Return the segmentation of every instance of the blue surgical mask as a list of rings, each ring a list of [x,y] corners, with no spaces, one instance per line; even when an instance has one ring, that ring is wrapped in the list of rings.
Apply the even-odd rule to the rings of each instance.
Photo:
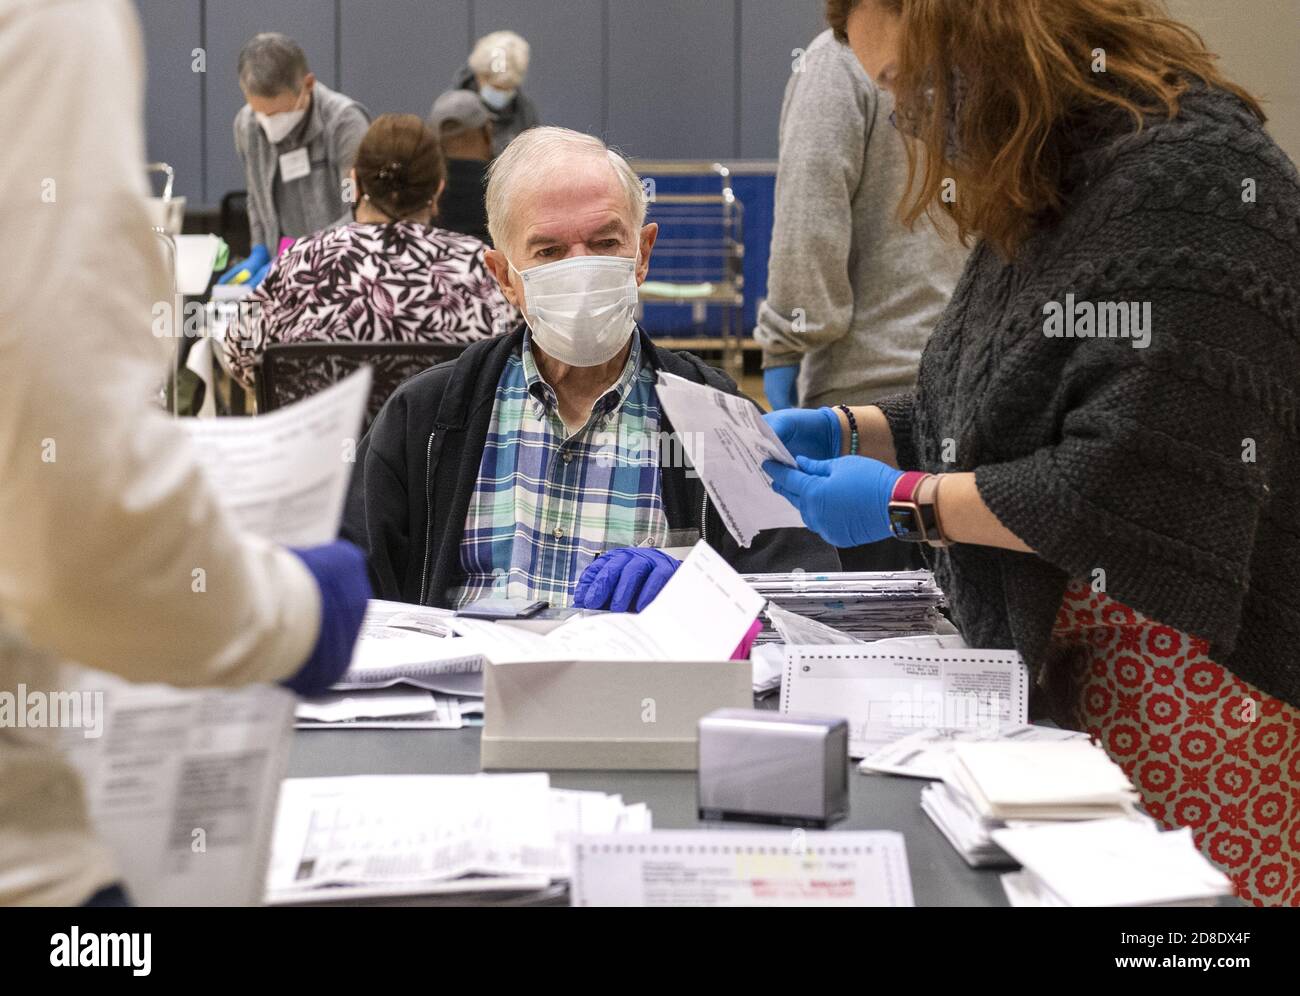
[[[480,88],[480,96],[484,103],[494,110],[499,111],[503,110],[515,99],[516,91],[497,88],[489,84],[482,84]]]

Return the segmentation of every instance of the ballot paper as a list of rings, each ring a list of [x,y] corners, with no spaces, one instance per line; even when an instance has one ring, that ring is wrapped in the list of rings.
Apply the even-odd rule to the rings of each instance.
[[[769,600],[769,624],[758,637],[758,643],[780,641],[789,644],[817,644],[867,641],[940,632],[947,624],[938,610],[945,600],[930,571],[864,572],[835,572],[813,573],[797,570],[790,572],[743,574],[745,581]],[[805,627],[801,620],[833,629],[835,636],[824,639],[816,638],[817,626]]]
[[[293,546],[310,546],[332,542],[337,535],[370,389],[371,373],[368,367],[360,369],[338,383],[294,405],[257,417],[226,417],[211,419],[184,419],[178,423],[190,433],[196,453],[220,500],[241,528],[275,542]]]
[[[991,819],[1078,820],[1120,816],[1132,808],[1138,796],[1123,769],[1100,748],[1084,738],[1042,742],[1001,741],[954,743],[944,780],[968,797],[980,814]]]
[[[893,646],[894,641],[856,645],[799,646],[787,648],[787,660],[781,688],[780,711],[844,716],[849,722],[849,755],[860,759],[888,744],[925,728],[997,730],[1006,725],[1027,723],[1028,673],[1021,656],[1013,651],[949,648],[941,645],[944,638],[932,636],[930,644]]]
[[[1232,882],[1197,850],[1189,828],[1161,833],[1153,824],[1119,819],[993,830],[993,839],[1025,869],[1004,886],[1013,905],[1088,906],[1156,906],[1212,904],[1217,897],[1232,894]]]
[[[574,839],[571,901],[573,906],[914,906],[903,835],[892,832],[795,832],[665,831],[636,835],[579,836]]]
[[[1014,724],[994,729],[959,729],[927,728],[883,746],[865,757],[858,767],[863,774],[880,773],[934,780],[944,779],[954,747],[957,743],[996,740],[1019,742],[1089,739],[1086,733],[1028,724]]]
[[[393,687],[351,691],[337,691],[301,700],[296,707],[296,727],[302,729],[460,729],[467,725],[478,725],[476,717],[481,718],[483,711],[483,698],[465,698],[436,694],[424,689],[408,687]]]
[[[763,530],[804,525],[797,508],[773,490],[771,480],[760,467],[766,459],[793,466],[796,461],[763,418],[760,410],[748,398],[726,393],[660,371],[657,382],[657,396],[683,446],[687,456],[729,532],[742,547],[749,547],[755,535]]]
[[[261,903],[276,794],[287,764],[291,741],[294,696],[274,686],[251,686],[234,690],[181,690],[161,685],[133,685],[110,675],[87,671],[79,675],[79,689],[102,696],[106,712],[102,738],[86,739],[78,734],[65,742],[66,756],[81,775],[96,836],[110,847],[133,901],[146,906],[235,906]]]
[[[625,806],[621,797],[601,793],[552,790],[544,774],[424,776],[410,775],[290,779],[283,782],[267,881],[267,901],[274,904],[399,895],[537,889],[570,875],[570,840],[579,834],[642,833],[650,828],[650,814],[644,805]]]
[[[700,540],[651,604],[640,613],[609,613],[571,619],[543,635],[509,624],[457,617],[449,622],[455,630],[471,640],[494,665],[581,660],[647,660],[702,661],[729,660],[763,607],[763,601],[710,545]]]
[[[453,610],[393,601],[371,599],[368,603],[362,626],[361,634],[383,636],[385,630],[407,630],[431,636],[442,637],[453,636],[453,631],[447,623],[455,614]]]

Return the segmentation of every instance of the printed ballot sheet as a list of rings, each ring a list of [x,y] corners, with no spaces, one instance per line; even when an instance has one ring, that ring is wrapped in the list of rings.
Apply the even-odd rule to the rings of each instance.
[[[877,649],[871,644],[857,645],[797,646],[788,648],[780,701],[781,712],[808,712],[847,717],[849,724],[849,753],[859,759],[894,741],[927,728],[996,730],[1006,725],[1027,724],[1028,674],[1021,656],[1013,651],[958,649]]]
[[[253,418],[182,419],[177,423],[190,433],[200,461],[224,505],[242,529],[281,544],[306,547],[330,542],[336,539],[346,493],[353,467],[371,383],[371,370],[364,367],[333,386],[293,406]]]
[[[104,713],[103,736],[90,740],[76,733],[63,741],[66,756],[81,775],[96,835],[110,847],[133,901],[146,906],[253,906],[261,902],[277,791],[288,762],[295,697],[283,688],[259,685],[233,690],[184,690],[158,685],[133,685],[106,674],[86,671],[77,677],[82,693],[102,696]]]
[[[760,467],[768,459],[793,466],[796,462],[751,401],[661,371],[657,383],[658,398],[712,502],[730,533],[742,547],[749,547],[756,533],[768,529],[804,526],[800,515],[791,503],[772,490],[771,480]]]
[[[892,832],[770,832],[662,831],[648,834],[581,836],[574,838],[571,901],[573,906],[874,906],[905,907],[914,905],[903,835]]]
[[[352,897],[538,888],[569,875],[571,839],[578,834],[639,833],[649,830],[652,816],[643,804],[625,805],[620,795],[551,789],[546,773],[528,774],[356,776],[285,780],[281,792],[267,885],[270,903],[309,902]]]
[[[542,635],[505,624],[462,618],[451,619],[450,626],[469,638],[494,665],[577,660],[653,660],[698,661],[729,660],[762,608],[764,601],[704,540],[699,542],[650,605],[640,613],[608,613],[575,618]]]

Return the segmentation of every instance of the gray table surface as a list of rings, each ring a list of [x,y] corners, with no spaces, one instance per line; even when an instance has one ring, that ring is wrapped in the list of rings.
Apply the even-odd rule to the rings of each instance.
[[[893,830],[904,834],[916,905],[925,906],[1007,906],[997,870],[971,870],[919,808],[922,780],[860,774],[853,763],[850,772],[850,814],[835,830]],[[479,772],[479,728],[468,728],[456,731],[332,730],[297,730],[288,774],[291,778],[371,774],[465,774]],[[555,787],[618,793],[629,803],[644,802],[651,811],[655,829],[684,829],[702,826],[696,815],[696,777],[693,772],[581,771],[551,771],[551,782]],[[760,828],[753,824],[733,823],[726,826],[742,831]]]

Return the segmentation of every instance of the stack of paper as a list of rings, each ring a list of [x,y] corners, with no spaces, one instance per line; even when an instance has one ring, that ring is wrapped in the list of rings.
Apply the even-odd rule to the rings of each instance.
[[[432,776],[412,775],[290,779],[282,784],[267,881],[267,902],[277,904],[408,895],[538,892],[570,877],[570,841],[579,834],[644,833],[651,829],[651,816],[644,804],[626,805],[619,795],[552,789],[546,774]]]
[[[883,746],[862,760],[858,769],[863,773],[880,773],[935,780],[942,780],[947,772],[952,752],[961,743],[997,741],[1021,743],[1039,741],[1088,740],[1087,733],[1027,724],[1010,724],[993,729],[970,728],[966,729],[934,728],[925,729]]]
[[[939,611],[945,599],[929,571],[896,572],[778,573],[742,575],[746,582],[780,611],[834,628],[844,637],[860,642],[936,633],[943,618]],[[797,627],[799,619],[769,611],[769,622],[757,642],[824,643],[836,641],[810,637]]]
[[[1161,833],[1153,824],[1117,819],[995,830],[993,839],[1024,867],[1021,872],[1002,875],[1003,884],[1012,906],[1190,906],[1213,905],[1217,897],[1232,894],[1230,879],[1212,866],[1196,848],[1189,828]]]
[[[1137,794],[1123,771],[1101,749],[1080,738],[1048,739],[1041,735],[1027,743],[1025,736],[1009,739],[954,743],[948,753],[944,781],[927,787],[921,794],[922,809],[971,866],[1014,864],[1014,860],[998,845],[998,829],[1111,818],[1154,825],[1136,807]]]
[[[330,694],[301,701],[297,709],[298,728],[371,728],[456,729],[481,723],[483,687],[483,653],[472,640],[452,635],[450,611],[373,599],[369,604],[349,669]]]

